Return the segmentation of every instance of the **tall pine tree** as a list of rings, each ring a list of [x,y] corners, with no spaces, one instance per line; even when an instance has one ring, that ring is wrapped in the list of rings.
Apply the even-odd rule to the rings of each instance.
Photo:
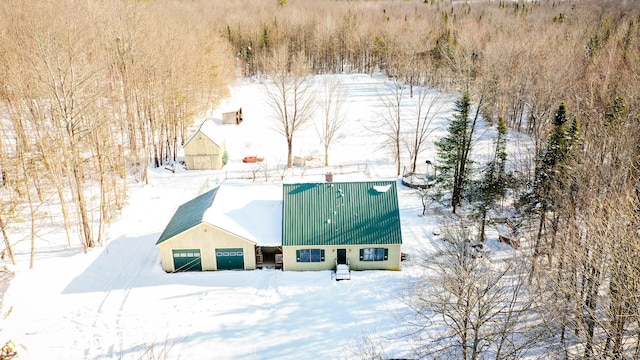
[[[469,93],[465,93],[460,99],[455,102],[454,113],[446,136],[435,142],[437,150],[438,162],[436,167],[437,173],[437,181],[446,188],[451,188],[452,192],[451,201],[452,213],[456,213],[456,208],[460,205],[465,191],[468,186],[471,173],[471,163],[470,156],[472,144],[472,139],[475,128],[477,116],[472,120],[469,118],[471,105]]]
[[[557,110],[553,120],[553,128],[544,148],[540,152],[538,156],[532,195],[526,200],[539,214],[540,218],[534,253],[538,255],[541,251],[541,240],[546,227],[548,213],[555,208],[555,199],[558,191],[562,191],[567,174],[567,163],[575,149],[580,144],[580,127],[577,117],[573,117],[569,122],[569,114],[566,105],[563,101]]]
[[[506,186],[506,175],[505,168],[507,156],[506,147],[506,143],[507,127],[504,119],[501,115],[498,119],[497,130],[497,136],[494,143],[494,157],[487,165],[483,173],[482,179],[478,183],[476,187],[477,201],[475,205],[475,211],[480,223],[479,236],[479,241],[484,241],[484,237],[487,214],[490,209],[495,205],[496,200],[504,197]]]

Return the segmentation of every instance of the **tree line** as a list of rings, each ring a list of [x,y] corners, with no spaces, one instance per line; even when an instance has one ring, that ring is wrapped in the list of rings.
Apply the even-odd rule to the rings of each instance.
[[[479,358],[522,358],[541,351],[552,358],[619,359],[640,357],[640,221],[639,172],[638,63],[629,59],[638,59],[638,9],[619,2],[593,3],[571,3],[571,11],[591,11],[592,21],[580,34],[564,32],[544,51],[560,63],[546,65],[530,75],[540,78],[550,75],[544,97],[551,102],[539,113],[541,103],[524,102],[519,109],[516,102],[501,109],[499,98],[510,95],[495,90],[510,68],[483,68],[480,59],[492,53],[473,50],[468,58],[472,71],[459,73],[461,96],[456,103],[447,134],[435,143],[438,153],[438,189],[444,191],[453,215],[460,208],[467,210],[452,223],[441,241],[436,239],[436,252],[425,259],[425,267],[432,272],[425,278],[427,286],[417,286],[407,302],[420,320],[412,319],[420,356]],[[482,251],[488,213],[504,216],[505,201],[519,235],[529,245],[514,254],[514,259],[504,260]],[[497,120],[498,128],[493,160],[486,164],[474,164],[471,158],[478,113],[487,121]],[[512,131],[525,131],[535,141],[535,150],[525,171],[512,160],[510,165],[502,143],[508,128]],[[532,14],[550,3],[498,5],[499,7]],[[571,27],[572,15],[564,10],[548,22],[552,26]],[[525,77],[520,77],[516,96],[536,96]],[[441,316],[446,331],[438,336],[428,333],[435,316]],[[555,57],[564,52],[572,57]]]
[[[185,141],[187,127],[192,125],[194,115],[202,113],[228,92],[227,85],[233,73],[233,59],[224,40],[217,36],[211,19],[198,15],[201,8],[177,3],[143,3],[132,1],[101,2],[7,1],[0,5],[1,28],[0,45],[0,175],[0,223],[4,245],[3,256],[14,262],[11,244],[20,241],[31,241],[32,265],[37,239],[53,227],[64,227],[69,245],[80,243],[85,251],[102,242],[104,229],[124,205],[127,195],[127,185],[132,180],[146,182],[149,165],[157,167],[175,159],[177,150]],[[25,233],[11,233],[17,222],[31,224]],[[61,219],[50,214],[62,213]]]

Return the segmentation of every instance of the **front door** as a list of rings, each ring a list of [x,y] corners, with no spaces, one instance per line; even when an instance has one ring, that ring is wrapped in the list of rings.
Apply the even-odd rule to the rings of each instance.
[[[340,264],[347,264],[347,262],[346,249],[337,249],[337,263]]]

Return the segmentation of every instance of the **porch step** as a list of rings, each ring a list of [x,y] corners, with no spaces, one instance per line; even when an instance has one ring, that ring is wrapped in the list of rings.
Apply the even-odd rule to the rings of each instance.
[[[350,271],[350,266],[346,264],[337,264],[336,269],[335,276],[336,280],[350,280],[351,276]]]

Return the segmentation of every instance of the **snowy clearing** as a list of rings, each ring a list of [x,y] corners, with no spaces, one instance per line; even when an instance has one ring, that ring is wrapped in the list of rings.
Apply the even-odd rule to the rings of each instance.
[[[263,156],[270,166],[282,163],[286,157],[285,142],[271,127],[262,98],[263,85],[254,79],[232,87],[232,97],[205,117],[222,117],[220,113],[242,106],[245,121],[225,129],[230,162],[222,171],[186,171],[178,166],[175,174],[163,168],[151,170],[149,185],[132,184],[128,204],[117,221],[108,229],[106,245],[83,254],[78,245],[68,249],[62,230],[46,234],[39,242],[35,269],[28,270],[29,248],[25,241],[15,248],[19,266],[9,267],[16,273],[2,301],[0,329],[0,341],[12,340],[18,347],[19,359],[138,359],[153,346],[153,354],[168,353],[168,358],[199,359],[325,359],[354,357],[347,349],[356,347],[363,335],[383,339],[388,357],[409,356],[410,346],[404,339],[396,339],[403,331],[398,316],[407,310],[400,298],[404,285],[421,275],[422,268],[411,261],[403,262],[402,271],[375,271],[353,272],[350,281],[333,281],[330,272],[284,272],[276,270],[232,271],[168,274],[162,271],[156,241],[178,206],[219,183],[247,186],[246,198],[227,199],[241,203],[249,200],[259,186],[279,186],[282,182],[276,177],[225,181],[230,172],[249,172],[257,164],[242,164],[242,157],[250,155]],[[349,91],[348,122],[341,136],[330,149],[331,164],[363,163],[368,173],[336,173],[334,180],[396,179],[394,165],[380,145],[380,136],[368,133],[362,124],[373,124],[380,110],[379,92],[385,87],[385,80],[364,75],[341,76]],[[433,217],[422,215],[422,203],[415,191],[399,184],[398,188],[404,252],[414,255],[430,249],[434,232],[439,232],[439,225]],[[319,156],[322,148],[311,125],[294,141],[295,154]],[[433,124],[436,128],[420,161],[436,158],[432,141],[445,132],[450,103]],[[323,181],[324,168],[317,171],[296,169],[285,178],[286,182]],[[408,96],[402,110],[408,114],[412,111],[412,101]],[[497,235],[489,237],[496,247],[506,246],[495,241]],[[479,152],[491,146],[479,144]],[[251,234],[259,230],[245,229]]]

